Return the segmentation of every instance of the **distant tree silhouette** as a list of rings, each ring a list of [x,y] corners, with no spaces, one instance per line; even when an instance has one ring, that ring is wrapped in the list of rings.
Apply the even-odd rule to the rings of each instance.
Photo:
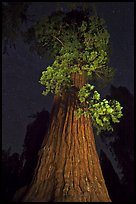
[[[20,173],[22,169],[22,162],[18,153],[12,153],[14,154],[10,155],[10,149],[6,150],[2,150],[2,192],[1,190],[2,196],[1,194],[2,201],[12,201],[13,196],[16,190],[18,189],[19,185],[19,179]]]
[[[101,149],[100,154],[100,159],[104,176],[112,201],[119,201],[123,202],[128,201],[133,201],[134,193],[134,98],[133,96],[126,87],[122,87],[116,88],[115,86],[111,85],[111,92],[110,96],[107,96],[108,100],[113,98],[117,100],[122,104],[123,108],[123,113],[124,117],[121,120],[119,124],[117,124],[114,128],[115,130],[110,136],[108,132],[108,135],[104,134],[100,136],[101,140],[102,143],[105,144],[104,149]],[[106,148],[107,145],[107,150]],[[108,150],[108,155],[107,153]],[[108,169],[108,174],[107,172]]]
[[[31,181],[37,162],[38,156],[38,152],[40,148],[48,128],[49,120],[49,112],[44,110],[40,111],[42,112],[36,112],[38,113],[30,116],[28,116],[35,119],[32,123],[27,126],[27,130],[26,135],[24,141],[22,157],[24,162],[23,170],[20,179],[21,179],[20,184],[20,186],[28,185]]]

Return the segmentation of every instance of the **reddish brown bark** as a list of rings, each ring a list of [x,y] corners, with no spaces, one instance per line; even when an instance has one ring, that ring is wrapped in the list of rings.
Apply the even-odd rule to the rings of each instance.
[[[57,201],[64,202],[103,202],[110,202],[110,200],[102,173],[98,156],[96,150],[92,126],[90,119],[83,117],[77,120],[74,114],[74,110],[76,110],[77,103],[77,99],[76,92],[73,87],[73,91],[69,94],[65,94],[61,97],[57,96],[54,97],[54,102],[51,115],[51,121],[48,133],[48,135],[43,142],[41,149],[39,153],[39,159],[32,182],[28,189],[27,193],[23,199],[24,202],[59,202]],[[85,79],[83,75],[76,74],[72,75],[74,87],[78,88],[85,84]]]

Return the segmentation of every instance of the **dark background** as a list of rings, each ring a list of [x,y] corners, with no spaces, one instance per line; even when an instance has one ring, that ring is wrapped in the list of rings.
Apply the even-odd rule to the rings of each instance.
[[[8,54],[2,54],[2,149],[5,150],[2,155],[3,169],[3,174],[2,181],[3,189],[2,194],[3,200],[11,201],[17,189],[30,183],[32,178],[37,161],[37,154],[48,127],[49,119],[49,114],[53,100],[53,95],[43,96],[41,93],[44,87],[38,83],[41,75],[41,71],[53,62],[50,57],[41,58],[29,50],[29,45],[24,42],[19,32],[15,42],[16,49],[8,47]],[[133,100],[134,88],[134,2],[99,2],[95,3],[97,12],[106,22],[110,37],[111,48],[110,65],[115,68],[115,76],[108,86],[99,88],[103,97],[109,95],[119,101],[123,107],[123,117],[120,123],[116,126],[113,134],[104,134],[99,137],[95,136],[97,148],[106,184],[112,201],[132,201],[134,193],[134,171],[133,167],[134,163],[134,125],[133,121],[134,115],[134,104]],[[31,16],[29,21],[21,26],[22,30],[26,30],[37,20],[44,15],[47,15],[58,8],[65,10],[68,3],[42,2],[31,2],[26,14]],[[10,147],[9,151],[6,150]]]

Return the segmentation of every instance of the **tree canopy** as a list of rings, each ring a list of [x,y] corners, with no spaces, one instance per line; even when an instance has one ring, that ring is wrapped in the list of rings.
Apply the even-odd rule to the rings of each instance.
[[[37,22],[35,26],[29,30],[27,36],[29,41],[33,33],[33,39],[35,43],[35,49],[40,55],[44,55],[46,51],[54,58],[54,62],[43,71],[40,79],[40,83],[45,86],[45,91],[43,91],[43,95],[47,95],[50,92],[61,96],[64,92],[69,92],[73,86],[73,82],[71,76],[73,73],[77,73],[80,75],[85,75],[88,82],[93,81],[94,78],[98,80],[108,80],[112,78],[113,74],[113,69],[109,65],[109,38],[110,36],[107,30],[105,23],[103,19],[96,15],[92,15],[87,11],[78,9],[68,12],[58,11],[53,13],[49,16],[44,18]],[[119,119],[122,115],[121,106],[119,102],[115,100],[111,100],[109,101],[105,99],[100,100],[100,94],[94,89],[94,85],[87,83],[78,90],[78,94],[79,106],[76,111],[77,119],[82,115],[86,117],[91,117],[94,125],[97,129],[99,133],[104,130],[113,130],[111,123],[118,123]]]

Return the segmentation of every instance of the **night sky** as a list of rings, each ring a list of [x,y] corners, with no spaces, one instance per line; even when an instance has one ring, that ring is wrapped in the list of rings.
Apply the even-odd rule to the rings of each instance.
[[[53,61],[48,58],[42,59],[37,55],[29,51],[29,46],[23,42],[22,38],[18,37],[16,41],[16,49],[12,48],[8,49],[9,55],[3,55],[2,58],[2,148],[7,149],[11,146],[11,152],[16,152],[21,153],[27,125],[34,120],[28,116],[35,114],[43,109],[50,111],[52,104],[53,96],[51,95],[45,97],[41,93],[44,87],[38,83],[41,75],[41,71],[49,65]],[[110,65],[115,68],[116,72],[114,78],[111,83],[116,87],[123,86],[127,87],[129,91],[133,94],[134,90],[134,20],[134,2],[102,2],[100,3],[96,3],[97,12],[106,22],[107,28],[110,34],[111,48],[112,51],[110,59]],[[57,3],[41,2],[32,2],[28,10],[28,14],[34,15],[34,19],[38,20],[40,16],[47,15],[56,8]],[[106,94],[109,92],[109,85],[103,93]],[[29,27],[32,23],[31,21],[27,26]],[[62,3],[63,6],[66,3]]]

